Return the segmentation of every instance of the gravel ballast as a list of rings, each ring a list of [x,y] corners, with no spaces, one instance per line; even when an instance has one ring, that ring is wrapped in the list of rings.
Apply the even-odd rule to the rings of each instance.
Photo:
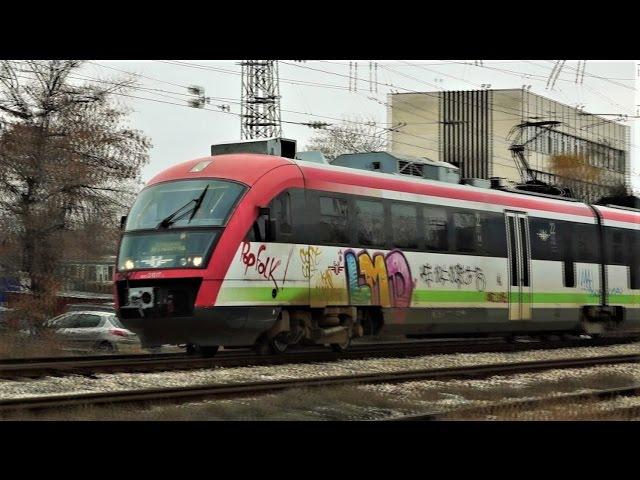
[[[98,374],[92,377],[82,376],[49,377],[33,380],[12,380],[0,381],[0,398],[17,398],[33,396],[73,393],[116,391],[147,388],[174,387],[197,384],[220,383],[229,383],[328,376],[433,368],[461,367],[471,365],[571,358],[593,357],[617,354],[640,354],[640,342],[613,346],[575,348],[504,353],[486,353],[434,355],[408,358],[378,358],[362,360],[347,360],[310,364],[290,364],[270,366],[253,366],[230,368],[220,368],[169,372]],[[534,378],[541,378],[544,373],[537,373]]]

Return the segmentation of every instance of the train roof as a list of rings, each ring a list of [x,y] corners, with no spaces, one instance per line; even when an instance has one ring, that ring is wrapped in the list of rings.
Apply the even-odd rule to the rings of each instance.
[[[258,179],[272,169],[285,165],[296,165],[289,159],[271,155],[242,153],[237,154],[227,154],[203,157],[176,164],[162,171],[147,182],[147,186],[167,181],[194,178],[224,178],[237,181],[249,186],[253,185]]]
[[[287,165],[296,165],[304,176],[306,184],[311,188],[324,189],[347,193],[357,193],[376,196],[376,191],[385,190],[474,202],[488,203],[507,207],[556,212],[560,214],[574,215],[593,218],[593,212],[587,204],[555,198],[456,184],[392,174],[360,170],[352,168],[332,165],[325,165],[280,157],[272,155],[244,153],[235,153],[203,157],[177,164],[159,173],[148,182],[147,186],[167,181],[191,178],[226,178],[251,186],[261,177],[273,169]],[[603,206],[596,206],[605,220],[635,224],[637,229],[640,225],[640,212]]]

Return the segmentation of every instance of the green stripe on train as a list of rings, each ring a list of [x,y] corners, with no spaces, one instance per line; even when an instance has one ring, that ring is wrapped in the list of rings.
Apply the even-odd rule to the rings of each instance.
[[[241,301],[245,302],[256,301],[262,302],[267,301],[271,301],[275,303],[280,303],[284,302],[291,303],[308,303],[309,291],[308,287],[287,287],[278,289],[275,299],[273,296],[274,287],[223,287],[218,298],[218,302],[233,301]]]
[[[233,301],[241,301],[246,302],[257,301],[261,302],[270,301],[277,303],[296,303],[303,304],[309,302],[309,290],[305,287],[285,287],[279,289],[275,298],[272,297],[273,287],[223,287],[218,298],[218,302]],[[499,302],[487,302],[487,292],[448,290],[414,290],[412,297],[412,303],[448,303],[501,303]],[[523,294],[522,301],[542,304],[546,303],[567,304],[599,304],[599,296],[587,293],[575,293],[535,292]],[[640,295],[631,295],[613,294],[609,296],[609,304],[627,304],[640,303]],[[333,289],[338,297],[346,298],[346,289]],[[513,292],[509,295],[512,302],[518,301],[518,294]],[[322,295],[312,291],[313,298],[327,298]]]

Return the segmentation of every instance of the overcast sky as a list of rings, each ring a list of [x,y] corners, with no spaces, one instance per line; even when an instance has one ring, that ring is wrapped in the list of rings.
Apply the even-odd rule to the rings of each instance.
[[[475,89],[488,84],[493,88],[520,88],[524,85],[531,85],[531,91],[569,105],[583,105],[586,112],[605,114],[636,115],[636,61],[587,61],[583,81],[576,83],[577,61],[566,61],[553,88],[547,88],[548,80],[556,61],[550,60],[518,61],[410,61],[378,61],[377,84],[369,82],[375,79],[375,71],[371,71],[369,60],[358,60],[357,64],[358,78],[357,91],[349,91],[349,61],[279,61],[282,120],[290,122],[324,121],[337,124],[340,118],[362,118],[375,121],[382,127],[386,127],[386,95],[393,89],[400,92]],[[120,97],[120,101],[132,108],[131,124],[145,133],[153,143],[150,162],[143,170],[144,182],[171,164],[208,155],[211,143],[240,140],[240,64],[230,61],[190,61],[90,61],[82,68],[85,78],[107,80],[122,77],[126,71],[137,75],[138,87],[130,95],[140,98]],[[314,132],[309,127],[283,122],[283,136],[297,140],[300,151]],[[192,85],[203,87],[206,96],[212,98],[204,110],[186,106],[190,97],[187,87]],[[640,138],[638,128],[633,127],[631,155],[634,185],[640,186],[638,179]],[[632,125],[637,121],[630,119],[625,124]],[[230,110],[229,114],[221,110],[227,106]]]

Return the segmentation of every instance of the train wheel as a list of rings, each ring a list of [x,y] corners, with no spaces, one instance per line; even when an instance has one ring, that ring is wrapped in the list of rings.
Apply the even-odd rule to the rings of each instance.
[[[277,335],[269,340],[269,345],[274,354],[283,354],[287,351],[288,347],[288,343],[285,336]]]
[[[187,354],[192,355],[200,355],[204,357],[212,357],[216,354],[219,349],[219,346],[203,346],[192,344],[187,344],[186,350]]]
[[[219,346],[215,345],[217,346],[201,346],[200,349],[201,354],[205,357],[211,357],[215,356],[219,349]]]
[[[345,342],[341,343],[336,343],[330,344],[331,349],[335,352],[339,352],[337,353],[343,352],[349,349],[351,342],[351,337],[348,337],[348,338]]]

